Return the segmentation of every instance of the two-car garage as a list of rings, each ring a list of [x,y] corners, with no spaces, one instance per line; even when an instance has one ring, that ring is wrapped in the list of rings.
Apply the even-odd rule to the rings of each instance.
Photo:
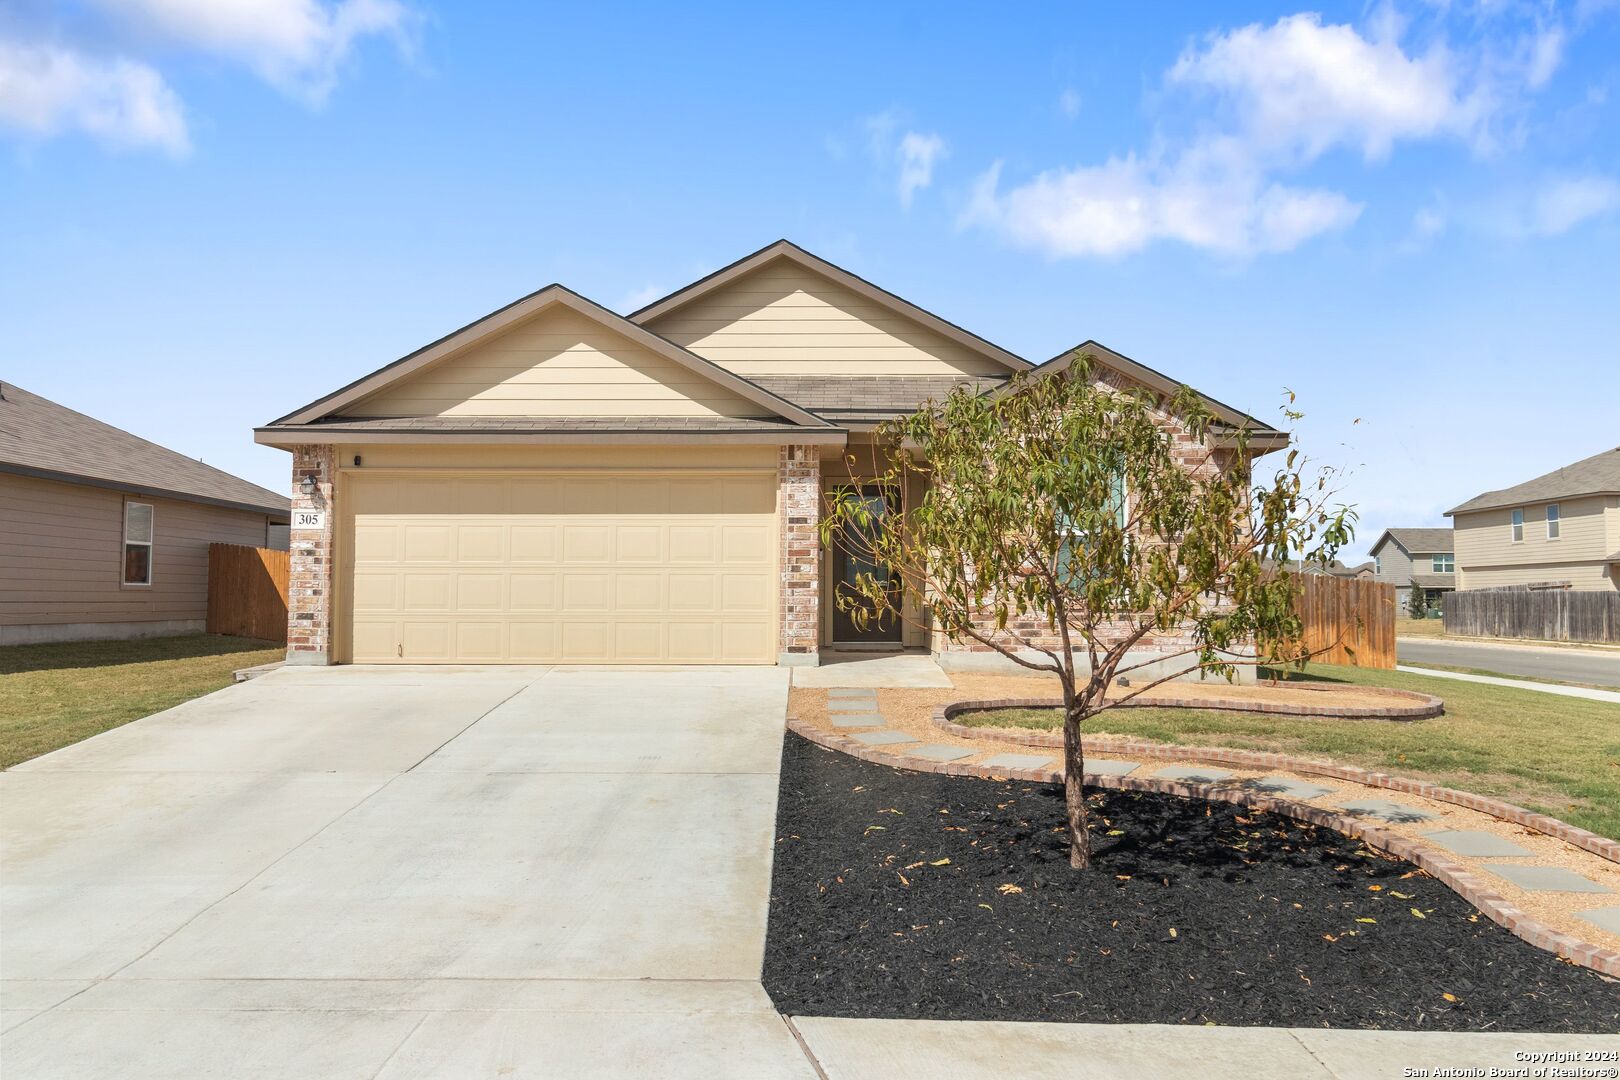
[[[775,473],[764,469],[715,471],[481,470],[384,469],[347,471],[342,484],[335,658],[357,663],[774,663],[776,659],[777,530]]]

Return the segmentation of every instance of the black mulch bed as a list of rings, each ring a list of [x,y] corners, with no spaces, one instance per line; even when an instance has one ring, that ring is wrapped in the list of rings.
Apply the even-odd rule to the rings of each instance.
[[[1092,796],[1094,868],[1080,873],[1068,867],[1060,787],[910,773],[864,763],[789,734],[784,752],[764,982],[779,1011],[798,1016],[1164,1023],[1477,1031],[1608,1032],[1620,1031],[1620,983],[1563,961],[1516,938],[1411,864],[1381,855],[1342,834],[1230,805],[1154,794],[1099,791]]]

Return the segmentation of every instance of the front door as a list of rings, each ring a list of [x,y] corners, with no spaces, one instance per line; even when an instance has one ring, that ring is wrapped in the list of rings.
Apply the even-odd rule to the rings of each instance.
[[[857,627],[850,612],[838,610],[837,600],[838,596],[859,596],[853,584],[860,575],[870,575],[888,583],[894,602],[898,605],[898,583],[888,569],[849,554],[833,544],[833,644],[900,644],[902,629],[899,620],[892,614],[886,616],[880,625],[876,619],[869,620],[864,630]],[[881,494],[874,490],[862,490],[860,497],[874,515],[880,517],[891,511]]]

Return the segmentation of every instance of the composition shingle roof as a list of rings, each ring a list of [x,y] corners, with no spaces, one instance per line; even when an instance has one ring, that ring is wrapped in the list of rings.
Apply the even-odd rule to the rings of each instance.
[[[771,392],[823,417],[881,419],[915,411],[926,402],[944,400],[956,387],[965,385],[978,392],[1002,385],[1007,378],[996,376],[754,376],[751,381]]]
[[[1599,453],[1514,486],[1484,493],[1448,511],[1448,516],[1459,513],[1597,494],[1620,493],[1620,446]]]
[[[1393,539],[1409,553],[1446,553],[1454,551],[1454,539],[1453,530],[1449,527],[1443,528],[1392,528],[1385,530],[1385,536]]]
[[[290,509],[288,498],[192,458],[139,437],[8,383],[0,390],[0,471],[192,501],[260,511],[286,519]]]
[[[1411,582],[1419,587],[1428,588],[1454,588],[1456,584],[1456,578],[1454,574],[1435,573],[1412,573]]]

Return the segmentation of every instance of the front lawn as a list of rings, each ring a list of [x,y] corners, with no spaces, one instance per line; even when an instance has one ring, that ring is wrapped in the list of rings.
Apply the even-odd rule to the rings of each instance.
[[[1277,751],[1308,757],[1323,757],[1490,795],[1549,814],[1608,837],[1620,837],[1620,705],[1556,696],[1538,692],[1386,671],[1317,664],[1291,677],[1420,691],[1445,699],[1445,716],[1413,722],[1319,719],[1199,710],[1142,708],[1109,712],[1088,724],[1086,732],[1126,735],[1176,743]],[[962,724],[1051,728],[1056,714],[1045,710],[1001,710],[955,717]]]
[[[192,635],[127,641],[101,641],[0,647],[0,769],[13,765],[231,684],[233,671],[282,659],[285,649],[263,641],[217,635]]]

